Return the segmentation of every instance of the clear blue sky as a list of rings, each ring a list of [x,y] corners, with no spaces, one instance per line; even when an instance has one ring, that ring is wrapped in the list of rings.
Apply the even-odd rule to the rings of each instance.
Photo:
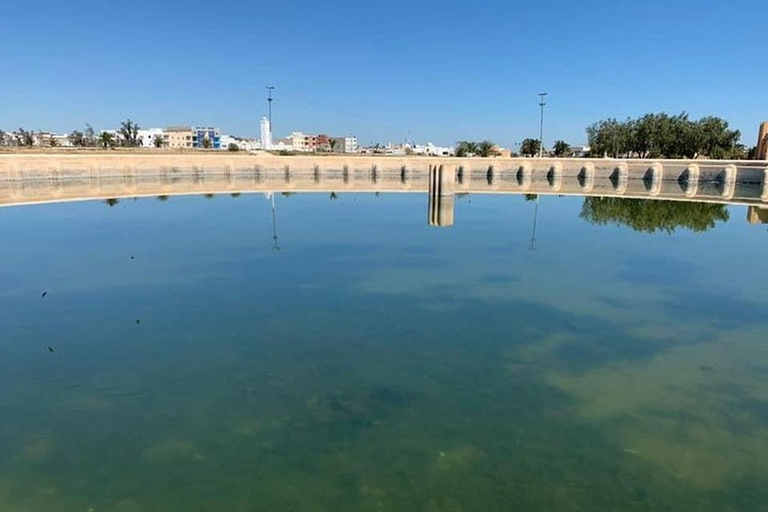
[[[408,135],[417,141],[451,144],[460,139],[491,139],[506,147],[538,132],[538,91],[549,91],[545,130],[547,144],[557,137],[573,143],[585,141],[584,127],[600,118],[635,116],[649,111],[688,112],[693,116],[721,115],[742,131],[744,144],[754,145],[758,123],[768,119],[768,1],[701,1],[675,0],[508,2],[428,1],[261,1],[133,0],[126,2],[7,1],[0,7],[0,127],[70,131],[90,122],[97,129],[115,127],[129,115],[144,128],[177,124],[213,124],[234,135],[257,136],[259,119],[267,112],[264,85],[275,84],[274,116],[276,136],[295,130],[358,135],[361,143],[401,141]]]

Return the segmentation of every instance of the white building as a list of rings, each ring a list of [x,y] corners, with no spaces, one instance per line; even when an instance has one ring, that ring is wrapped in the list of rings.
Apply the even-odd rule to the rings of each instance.
[[[160,128],[152,128],[148,129],[139,129],[137,134],[138,140],[138,146],[146,148],[151,148],[155,147],[155,138],[158,137],[162,140],[163,136],[163,130]]]
[[[430,142],[425,145],[420,145],[418,144],[411,146],[412,153],[417,155],[440,156],[452,156],[454,153],[454,147],[444,147],[436,146]]]
[[[232,144],[236,145],[240,151],[252,151],[260,148],[259,140],[242,138],[226,135],[221,135],[220,140],[220,150],[229,150],[229,146]]]
[[[270,123],[269,119],[263,117],[260,124],[261,146],[262,149],[268,150],[272,149],[272,135]]]
[[[357,137],[352,136],[350,137],[344,137],[344,145],[343,149],[344,153],[357,153],[359,148],[358,147],[358,142]]]

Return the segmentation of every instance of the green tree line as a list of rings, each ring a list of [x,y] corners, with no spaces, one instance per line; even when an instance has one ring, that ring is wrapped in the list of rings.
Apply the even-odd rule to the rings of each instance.
[[[705,157],[715,159],[741,159],[747,157],[747,149],[739,142],[741,134],[739,130],[731,130],[727,121],[717,117],[704,117],[698,120],[692,120],[686,112],[676,115],[669,115],[665,113],[647,114],[640,118],[621,121],[611,118],[596,122],[587,128],[587,132],[591,154],[596,157],[603,156],[639,158],[692,158]]]

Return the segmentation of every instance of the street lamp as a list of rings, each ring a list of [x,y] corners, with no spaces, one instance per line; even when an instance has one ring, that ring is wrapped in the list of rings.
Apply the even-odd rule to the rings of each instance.
[[[539,158],[543,158],[544,145],[543,142],[543,128],[544,116],[545,98],[548,94],[547,92],[543,92],[538,94],[540,97],[540,101],[539,105],[541,110],[540,119],[540,136],[539,141],[540,143]]]
[[[275,88],[274,86],[265,86],[268,91],[268,98],[269,112],[268,116],[270,128],[270,134],[274,133],[274,130],[272,124],[272,104],[273,100],[272,93]]]

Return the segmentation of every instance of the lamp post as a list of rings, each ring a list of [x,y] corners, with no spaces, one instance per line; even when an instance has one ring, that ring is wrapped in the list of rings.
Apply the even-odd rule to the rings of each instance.
[[[544,145],[543,142],[543,134],[544,112],[544,108],[546,104],[544,100],[548,93],[547,92],[543,92],[538,94],[540,97],[540,101],[539,105],[541,110],[540,111],[540,136],[539,140],[540,144],[539,154],[539,158],[543,158]]]
[[[272,94],[275,87],[273,86],[265,86],[268,91],[268,97],[267,99],[269,107],[268,117],[269,121],[270,134],[274,133],[272,122],[272,105],[273,99]]]

